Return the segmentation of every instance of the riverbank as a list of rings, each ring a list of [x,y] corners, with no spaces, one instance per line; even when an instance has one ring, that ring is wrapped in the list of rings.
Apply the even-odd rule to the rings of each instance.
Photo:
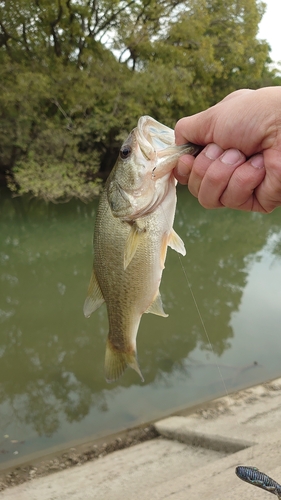
[[[216,499],[224,498],[227,490],[227,498],[264,498],[264,492],[240,481],[235,474],[235,467],[242,464],[255,466],[278,480],[281,476],[281,445],[276,442],[280,437],[281,407],[281,378],[273,381],[240,391],[188,411],[114,437],[111,441],[100,443],[96,442],[83,449],[72,449],[63,454],[28,463],[13,470],[2,471],[0,499],[34,500],[39,498],[43,500],[74,498],[86,500],[91,499],[117,500],[129,495],[130,500],[171,498],[186,499],[187,491],[189,500],[201,498]],[[13,488],[5,488],[24,481]]]

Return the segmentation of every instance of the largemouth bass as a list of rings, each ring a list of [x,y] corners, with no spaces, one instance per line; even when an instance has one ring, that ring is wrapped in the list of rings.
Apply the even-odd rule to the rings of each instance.
[[[142,314],[146,312],[166,317],[162,304],[159,288],[168,246],[185,256],[184,243],[172,228],[174,219],[176,204],[176,181],[172,173],[179,156],[187,153],[195,155],[203,148],[192,144],[175,146],[174,131],[148,116],[144,116],[139,119],[137,127],[132,131],[121,147],[118,159],[107,180],[99,202],[94,233],[94,259],[93,270],[84,307],[84,313],[87,318],[105,301],[107,309],[109,324],[109,332],[106,346],[105,363],[105,376],[108,383],[117,380],[128,366],[134,369],[143,379],[137,359],[136,341],[137,333]]]

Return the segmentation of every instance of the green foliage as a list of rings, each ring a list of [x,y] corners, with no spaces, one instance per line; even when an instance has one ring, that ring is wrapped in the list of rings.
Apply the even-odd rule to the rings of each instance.
[[[69,198],[73,196],[86,198],[97,193],[98,178],[104,178],[113,166],[121,141],[135,125],[139,116],[149,114],[172,127],[177,119],[184,115],[196,112],[213,104],[231,91],[241,87],[257,88],[264,85],[281,84],[276,71],[269,69],[269,45],[257,39],[258,25],[264,11],[264,4],[256,0],[140,0],[136,2],[131,0],[82,0],[78,2],[74,0],[1,0],[0,8],[0,177],[8,176],[10,188],[21,194],[27,192],[48,199]]]

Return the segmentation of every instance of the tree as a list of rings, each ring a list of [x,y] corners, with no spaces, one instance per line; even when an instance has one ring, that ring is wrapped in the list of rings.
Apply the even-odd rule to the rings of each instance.
[[[268,77],[272,85],[275,80],[275,72],[268,69],[269,57],[269,46],[266,41],[257,39],[258,26],[264,12],[265,4],[252,0],[190,0],[186,3],[189,8],[179,9],[178,15],[171,20],[166,30],[162,32],[156,40],[148,43],[148,37],[139,44],[139,57],[137,62],[134,58],[133,67],[145,68],[145,71],[156,76],[159,68],[166,74],[164,80],[167,84],[167,98],[169,102],[170,108],[174,110],[174,121],[184,114],[192,114],[214,104],[230,92],[239,88],[244,87],[259,88],[264,78]]]
[[[99,178],[104,178],[113,166],[121,141],[135,125],[139,116],[149,114],[172,127],[179,116],[196,112],[212,104],[232,90],[244,86],[256,88],[264,84],[277,83],[275,72],[268,69],[269,47],[267,43],[256,39],[259,22],[265,6],[257,0],[121,0],[51,0],[1,0],[0,7],[0,176],[7,178],[12,189],[20,193],[29,192],[47,199],[63,199],[73,197],[88,198],[97,192]]]

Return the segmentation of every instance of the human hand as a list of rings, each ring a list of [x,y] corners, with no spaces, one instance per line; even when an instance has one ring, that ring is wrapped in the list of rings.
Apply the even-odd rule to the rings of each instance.
[[[185,155],[180,158],[174,173],[179,182],[188,185],[190,191],[205,208],[215,208],[223,206],[236,209],[268,213],[281,204],[281,87],[267,87],[255,91],[246,89],[234,92],[219,103],[211,108],[196,115],[179,120],[175,127],[176,143],[180,145],[189,141],[206,146],[203,151],[194,159],[191,155]]]

